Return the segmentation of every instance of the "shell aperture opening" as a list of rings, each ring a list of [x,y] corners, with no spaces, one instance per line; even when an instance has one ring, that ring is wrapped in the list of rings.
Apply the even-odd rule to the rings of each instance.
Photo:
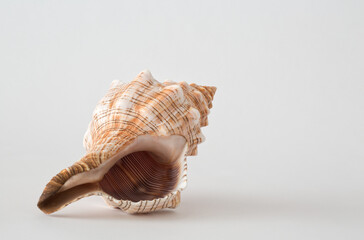
[[[99,183],[102,190],[106,193],[117,199],[129,200],[136,202],[142,200],[154,200],[152,199],[163,197],[175,189],[178,182],[181,171],[181,166],[180,162],[173,162],[171,163],[158,161],[158,157],[151,152],[141,151],[129,154],[120,159],[104,176],[102,180]]]

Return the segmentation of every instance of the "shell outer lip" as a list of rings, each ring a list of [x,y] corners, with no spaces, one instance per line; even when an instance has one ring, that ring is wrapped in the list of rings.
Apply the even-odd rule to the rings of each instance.
[[[38,206],[44,213],[49,214],[59,210],[72,203],[78,200],[88,196],[95,195],[102,195],[103,197],[112,198],[111,196],[104,192],[97,186],[93,186],[89,183],[82,184],[79,188],[76,184],[76,189],[72,190],[73,189],[63,188],[69,179],[77,176],[77,174],[73,175],[71,174],[75,172],[69,169],[72,167],[68,167],[55,176],[47,185],[42,194],[38,202]],[[159,138],[166,139],[163,141],[170,141],[171,137],[174,137],[171,139],[183,139],[183,149],[180,157],[183,162],[183,166],[181,168],[180,179],[178,185],[174,191],[176,195],[178,191],[182,191],[186,184],[187,178],[187,164],[186,160],[187,142],[184,137],[179,135],[169,136],[142,136],[144,135],[138,137],[133,140],[128,142],[128,144],[124,144],[122,149],[115,154],[104,162],[103,164],[108,164],[109,161],[111,166],[113,165],[112,160],[115,159],[120,159],[121,154],[128,154],[129,151],[133,152],[133,142],[135,146],[136,145],[144,140],[141,139],[150,139]],[[82,194],[77,197],[73,199],[69,199],[63,204],[57,207],[55,206],[57,202],[57,196],[60,192],[68,194],[67,191],[71,193],[76,190],[81,191]],[[87,173],[88,171],[95,170],[102,165],[100,163],[96,168],[88,167],[79,173]],[[124,202],[128,202],[129,205],[136,206],[140,202],[133,202],[129,200],[121,200]],[[83,193],[84,189],[85,185],[90,185],[87,187],[92,189],[91,193],[90,191]],[[127,212],[132,213],[136,211],[135,207],[131,207]],[[55,186],[54,182],[58,181],[63,178],[64,182],[61,182]],[[68,178],[64,178],[65,174],[70,174]],[[146,140],[149,141],[156,141],[154,140]],[[169,202],[172,198],[168,199]],[[87,154],[86,157],[91,154]],[[115,201],[118,199],[114,199],[114,203]],[[146,200],[140,200],[145,202]],[[52,203],[53,200],[56,203]],[[169,204],[165,204],[166,207]]]

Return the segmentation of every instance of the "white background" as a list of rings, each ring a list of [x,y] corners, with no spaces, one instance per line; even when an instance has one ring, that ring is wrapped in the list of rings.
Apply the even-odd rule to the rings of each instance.
[[[0,0],[0,139],[1,161],[0,176],[1,188],[0,239],[157,239],[321,239],[364,239],[364,1],[185,1],[6,1]],[[45,185],[51,177],[83,156],[82,138],[96,103],[106,92],[112,80],[117,78],[128,83],[144,68],[150,69],[155,78],[162,81],[168,79],[218,87],[209,121],[210,125],[202,130],[208,140],[199,146],[199,156],[189,158],[189,181],[187,189],[182,193],[182,202],[179,208],[146,215],[129,215],[106,206],[101,198],[95,197],[81,200],[54,214],[46,216],[35,206]]]

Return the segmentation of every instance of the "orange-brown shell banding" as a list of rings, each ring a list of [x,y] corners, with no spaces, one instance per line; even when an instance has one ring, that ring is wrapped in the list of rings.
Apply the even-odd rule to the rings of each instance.
[[[129,213],[148,212],[164,208],[174,208],[180,203],[180,191],[186,186],[186,156],[197,155],[197,145],[203,141],[204,137],[200,128],[208,124],[207,116],[211,107],[216,88],[183,82],[177,83],[169,81],[162,83],[155,80],[149,71],[142,71],[134,80],[126,84],[119,81],[113,81],[110,89],[97,105],[84,138],[85,156],[53,177],[46,186],[38,202],[38,207],[47,214],[54,212],[83,197],[93,195],[103,196],[107,203]]]

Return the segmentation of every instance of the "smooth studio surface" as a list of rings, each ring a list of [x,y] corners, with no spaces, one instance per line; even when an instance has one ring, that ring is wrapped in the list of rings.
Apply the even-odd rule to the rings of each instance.
[[[139,239],[249,239],[364,239],[364,233],[364,34],[364,3],[359,1],[124,1],[0,1],[0,8],[0,142],[1,158],[0,239],[98,239],[102,238]],[[145,215],[129,215],[108,207],[99,196],[83,199],[52,215],[45,215],[36,206],[40,194],[51,177],[84,155],[82,139],[96,104],[106,92],[114,78],[129,82],[142,70],[148,68],[156,79],[162,81],[168,79],[217,87],[209,120],[209,126],[202,129],[207,140],[199,146],[198,156],[188,158],[188,186],[182,193],[181,205],[175,210],[167,210]]]

